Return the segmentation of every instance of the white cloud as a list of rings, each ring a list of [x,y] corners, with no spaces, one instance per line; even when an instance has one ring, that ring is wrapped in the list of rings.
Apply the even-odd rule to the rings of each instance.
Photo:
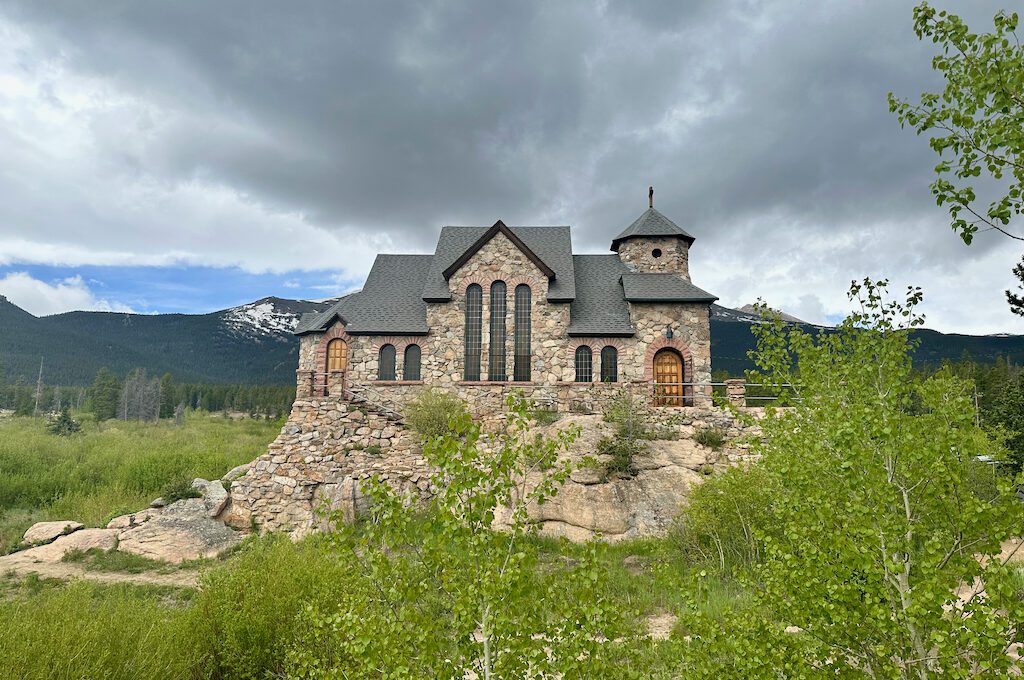
[[[37,316],[42,316],[78,310],[133,312],[128,306],[96,297],[80,276],[63,279],[49,283],[34,278],[25,272],[12,272],[0,279],[0,294],[4,295],[14,304]]]

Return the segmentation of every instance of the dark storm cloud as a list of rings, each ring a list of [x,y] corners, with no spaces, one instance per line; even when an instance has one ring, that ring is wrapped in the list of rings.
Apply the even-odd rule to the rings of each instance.
[[[385,234],[395,248],[429,249],[442,223],[572,223],[578,248],[600,250],[645,207],[646,186],[655,184],[659,208],[697,235],[709,253],[725,249],[753,269],[803,247],[805,259],[835,257],[865,269],[877,263],[878,238],[915,245],[914,255],[893,255],[887,266],[934,267],[950,256],[973,260],[1002,245],[990,239],[967,251],[949,235],[927,189],[934,160],[925,142],[899,129],[884,100],[889,89],[910,97],[938,84],[929,67],[933,46],[919,43],[911,31],[911,2],[754,2],[616,2],[494,3],[12,2],[0,13],[30,32],[38,50],[63,56],[69,69],[107,81],[152,104],[154,121],[134,120],[133,129],[152,132],[122,139],[124,120],[97,118],[92,125],[102,147],[111,151],[110,172],[229,187],[273,210],[300,213],[316,227],[341,233]],[[977,26],[989,24],[997,2],[951,4]],[[736,295],[754,297],[753,274],[736,282]],[[162,107],[192,113],[159,125]]]

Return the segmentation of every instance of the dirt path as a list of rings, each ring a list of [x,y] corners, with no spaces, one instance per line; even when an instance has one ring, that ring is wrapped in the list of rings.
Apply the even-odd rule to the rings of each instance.
[[[38,561],[21,553],[14,553],[0,558],[0,575],[12,573],[21,577],[34,573],[41,577],[64,579],[82,579],[105,583],[127,583],[139,585],[184,587],[195,588],[200,572],[193,570],[175,571],[167,574],[152,572],[134,573],[90,571],[75,563],[61,562]]]

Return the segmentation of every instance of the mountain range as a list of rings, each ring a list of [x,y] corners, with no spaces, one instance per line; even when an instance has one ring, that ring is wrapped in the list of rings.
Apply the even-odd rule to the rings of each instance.
[[[37,317],[0,296],[0,377],[35,383],[42,361],[44,382],[53,385],[88,385],[102,366],[122,376],[135,367],[144,367],[152,374],[171,373],[178,382],[257,384],[290,384],[294,381],[298,341],[291,333],[303,312],[324,310],[334,300],[310,301],[269,297],[247,304],[207,314],[164,314],[146,315],[109,312],[81,311]],[[1016,363],[1024,362],[1024,335],[971,336],[918,329],[920,344],[914,362],[936,365],[945,359],[958,359],[966,355],[981,363],[990,363],[1000,356]],[[755,311],[712,305],[711,327],[713,368],[737,375],[752,367],[746,353],[755,345],[750,328],[761,320]],[[809,329],[822,328],[803,323]]]

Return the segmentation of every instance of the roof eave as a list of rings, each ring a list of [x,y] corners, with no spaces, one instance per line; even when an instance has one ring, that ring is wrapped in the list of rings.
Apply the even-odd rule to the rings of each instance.
[[[712,303],[720,299],[713,296],[711,297],[693,297],[689,298],[677,297],[625,297],[626,302],[636,303]]]

